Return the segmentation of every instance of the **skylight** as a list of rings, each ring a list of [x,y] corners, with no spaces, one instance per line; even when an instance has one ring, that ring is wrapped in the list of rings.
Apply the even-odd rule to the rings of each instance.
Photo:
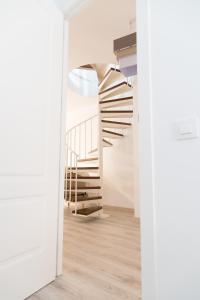
[[[68,76],[68,82],[69,86],[72,90],[80,95],[85,96],[96,96],[98,93],[98,80],[97,75],[95,70],[88,68],[78,68],[71,71]]]

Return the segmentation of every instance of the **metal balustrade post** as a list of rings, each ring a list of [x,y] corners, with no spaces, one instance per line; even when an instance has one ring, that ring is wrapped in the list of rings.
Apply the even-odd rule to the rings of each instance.
[[[68,182],[68,148],[66,148],[66,152],[64,153],[66,153],[65,162],[65,175],[64,190],[65,188],[64,194],[64,198],[67,202],[69,207],[68,199],[67,198]]]
[[[94,140],[94,132],[98,131],[98,127],[97,123],[98,119],[98,115],[95,115],[91,117],[73,127],[69,130],[68,130],[66,134],[68,139],[67,145],[79,156],[79,159],[84,158],[86,158],[89,151],[98,148],[97,142]],[[94,121],[95,123],[95,129],[94,126]],[[95,141],[95,145],[94,146],[94,141]],[[88,129],[87,127],[88,124]]]
[[[91,145],[90,150],[91,152],[92,150],[92,146],[93,142],[92,144],[93,140],[93,119],[91,119],[91,125],[90,123],[91,129],[90,133],[91,135],[91,140],[90,147]]]
[[[85,160],[86,158],[86,154],[87,156],[86,149],[86,122],[84,123],[85,127]]]
[[[72,169],[73,171],[72,166],[72,152],[70,152],[70,169],[69,184],[69,203],[71,203],[72,189]]]
[[[81,157],[81,125],[79,125],[79,152],[78,153],[80,159]]]
[[[76,126],[74,129],[74,147],[73,152],[74,150],[76,154]]]
[[[72,129],[70,132],[70,144],[69,145],[71,149],[72,146]]]
[[[75,168],[76,172],[75,179],[75,216],[77,213],[77,208],[78,202],[77,203],[78,198],[77,200],[78,196],[78,166],[77,168],[78,160],[77,155],[75,155]]]

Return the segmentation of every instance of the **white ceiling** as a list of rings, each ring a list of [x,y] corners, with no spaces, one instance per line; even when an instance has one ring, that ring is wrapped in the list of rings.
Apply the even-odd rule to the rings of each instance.
[[[136,7],[135,0],[90,0],[85,7],[80,10],[70,19],[69,34],[69,61],[71,69],[85,64],[96,63],[115,63],[116,61],[113,52],[113,40],[135,31],[136,23],[135,25]],[[130,20],[134,20],[132,26],[132,31],[130,28]],[[63,0],[56,0],[59,1],[66,2]],[[69,3],[66,5],[69,7]]]
[[[78,9],[83,5],[89,1],[90,0],[54,0],[54,1],[56,4],[63,12],[66,17],[73,15],[77,10]]]

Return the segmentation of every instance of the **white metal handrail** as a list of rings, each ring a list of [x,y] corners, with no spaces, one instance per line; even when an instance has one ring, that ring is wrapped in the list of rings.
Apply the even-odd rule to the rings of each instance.
[[[88,153],[98,148],[98,115],[95,115],[81,122],[74,126],[66,132],[66,143],[68,148],[69,148],[76,153],[79,157],[79,159],[83,159],[87,157]]]

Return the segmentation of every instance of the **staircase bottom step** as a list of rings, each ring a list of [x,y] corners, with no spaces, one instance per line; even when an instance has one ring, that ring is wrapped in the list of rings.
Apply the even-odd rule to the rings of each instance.
[[[89,207],[81,209],[78,209],[77,211],[77,215],[88,216],[91,214],[92,214],[102,209],[104,207],[100,206],[97,206],[93,207]],[[74,210],[72,212],[75,216],[75,210]]]

